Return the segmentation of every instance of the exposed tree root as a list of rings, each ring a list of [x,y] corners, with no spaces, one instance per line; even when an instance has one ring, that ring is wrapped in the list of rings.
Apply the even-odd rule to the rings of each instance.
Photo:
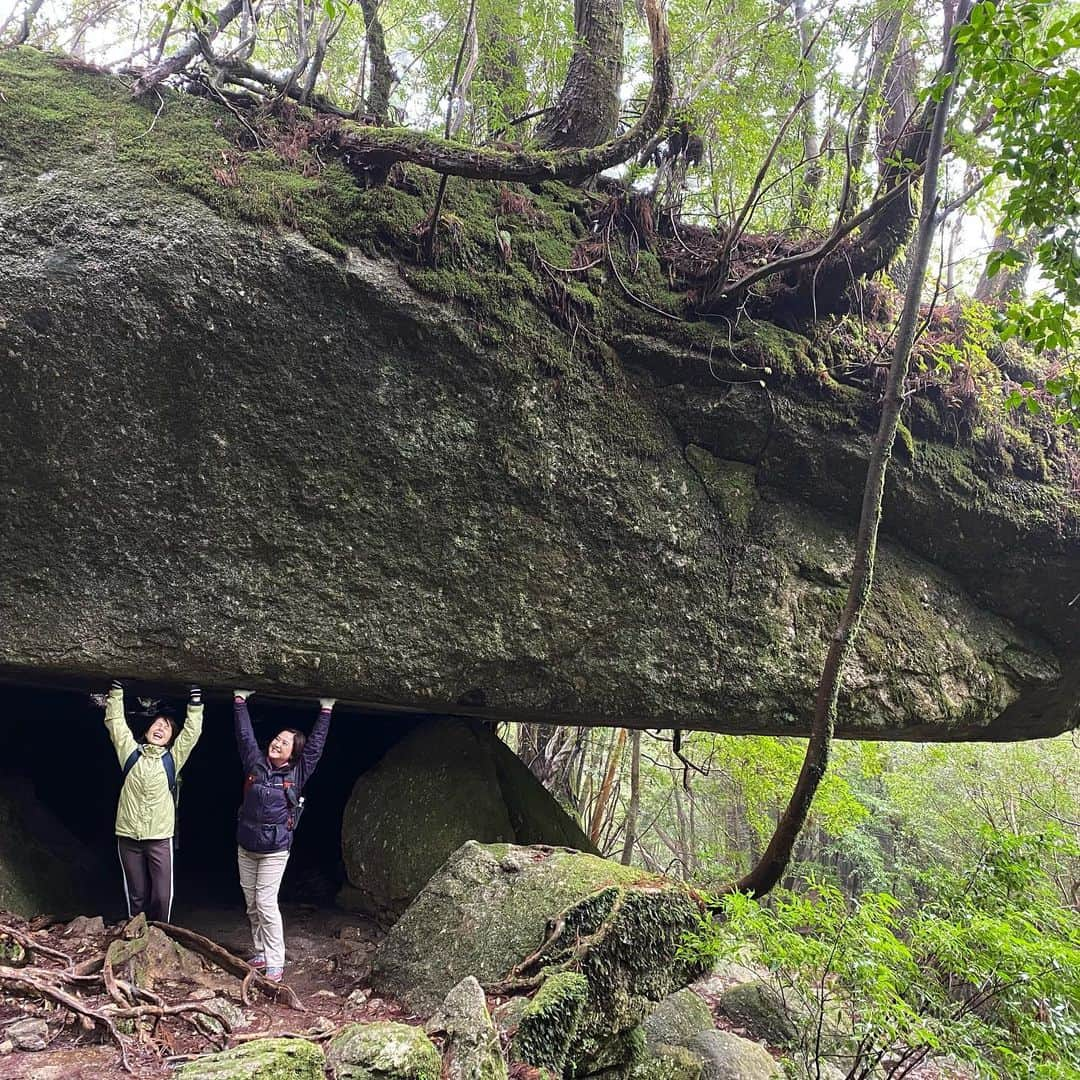
[[[301,1011],[305,1009],[291,988],[271,981],[217,944],[192,931],[162,923],[148,924],[144,916],[138,916],[107,944],[104,952],[75,964],[73,957],[37,939],[32,931],[0,923],[0,936],[19,944],[27,962],[22,966],[0,965],[0,991],[42,999],[70,1013],[87,1032],[100,1028],[118,1045],[123,1069],[131,1073],[128,1036],[121,1032],[117,1022],[147,1022],[137,1036],[168,1049],[172,1045],[167,1029],[158,1035],[158,1025],[167,1018],[179,1018],[221,1048],[230,1040],[232,1027],[226,1018],[205,1002],[191,1000],[169,1001],[149,988],[137,986],[131,977],[121,977],[125,966],[147,949],[151,924],[175,942],[241,980],[241,998],[247,1005],[250,986],[254,985],[275,1000]]]
[[[16,929],[8,925],[0,924],[0,937],[7,937],[18,944],[25,952],[28,959],[35,955],[46,957],[63,962],[70,969],[74,961],[67,954],[40,943],[28,933]]]
[[[621,891],[604,917],[598,929],[591,934],[577,935],[572,943],[562,941],[566,932],[569,909],[553,919],[547,935],[539,948],[511,969],[506,978],[497,983],[485,985],[484,990],[489,995],[512,995],[535,990],[552,974],[578,969],[582,961],[589,953],[603,944],[615,925],[626,899],[626,891]],[[565,949],[565,954],[560,955],[559,949]],[[552,962],[544,963],[550,957]]]
[[[103,1011],[89,1006],[79,998],[62,990],[51,981],[55,973],[38,971],[32,968],[13,968],[0,965],[0,987],[18,992],[35,994],[65,1008],[77,1016],[83,1017],[105,1028],[120,1049],[122,1068],[127,1072],[132,1072],[124,1039],[111,1017]]]
[[[244,981],[242,985],[249,985],[249,980],[270,997],[298,1011],[307,1011],[292,989],[285,984],[271,981],[242,960],[207,938],[189,929],[154,921],[153,925],[175,941]]]

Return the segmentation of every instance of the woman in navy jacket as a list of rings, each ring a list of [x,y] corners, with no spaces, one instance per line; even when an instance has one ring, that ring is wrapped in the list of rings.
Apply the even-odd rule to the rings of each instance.
[[[252,691],[234,690],[234,707],[236,738],[245,776],[243,801],[238,814],[238,864],[255,950],[251,965],[265,970],[268,979],[282,980],[285,957],[283,926],[278,903],[278,894],[302,805],[302,791],[323,753],[335,699],[321,698],[319,716],[309,737],[294,729],[280,730],[263,754],[254,735],[246,700]]]

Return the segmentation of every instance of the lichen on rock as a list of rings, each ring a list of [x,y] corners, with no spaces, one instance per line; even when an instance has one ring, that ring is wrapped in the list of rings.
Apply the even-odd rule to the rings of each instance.
[[[347,1025],[330,1040],[326,1053],[327,1063],[336,1080],[440,1080],[441,1057],[422,1029],[401,1023],[383,1021],[371,1023],[355,1023]]]
[[[266,1038],[252,1041],[229,1050],[202,1056],[180,1066],[176,1074],[178,1080],[324,1080],[325,1057],[321,1048],[316,1044],[302,1039],[280,1038]]]
[[[560,972],[583,977],[589,989],[566,1056],[569,1069],[581,1074],[629,1061],[645,1042],[639,1026],[653,1004],[700,974],[697,966],[676,956],[683,934],[698,922],[702,909],[700,899],[684,885],[585,853],[551,848],[469,844],[463,845],[423,890],[376,950],[372,978],[381,991],[399,998],[416,1012],[431,1012],[454,983],[468,973],[500,993],[539,993],[538,1016],[574,1000],[572,989],[581,985],[577,979],[554,982],[545,995],[543,985]]]

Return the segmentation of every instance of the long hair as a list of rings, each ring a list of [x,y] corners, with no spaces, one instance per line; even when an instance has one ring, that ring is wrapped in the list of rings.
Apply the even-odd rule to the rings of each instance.
[[[295,765],[302,754],[306,741],[306,737],[304,733],[296,729],[282,729],[292,734],[293,738],[292,750],[289,761],[289,765]]]

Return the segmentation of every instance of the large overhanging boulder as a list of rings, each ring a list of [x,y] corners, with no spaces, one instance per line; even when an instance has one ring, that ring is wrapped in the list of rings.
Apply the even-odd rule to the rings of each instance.
[[[360,192],[339,163],[307,178],[266,152],[238,165],[220,111],[186,98],[134,105],[120,84],[21,50],[0,59],[0,220],[6,240],[0,312],[0,678],[49,684],[124,675],[169,684],[194,679],[225,689],[236,681],[282,695],[328,692],[358,704],[553,722],[805,734],[824,647],[843,600],[867,442],[867,402],[801,382],[790,360],[806,341],[765,326],[695,338],[692,327],[645,335],[629,316],[606,336],[561,331],[534,300],[543,294],[523,254],[499,271],[430,271],[375,255],[384,236],[407,237],[431,207],[425,184]],[[1055,484],[985,474],[964,450],[921,441],[892,468],[876,592],[843,686],[839,734],[864,738],[1011,739],[1056,734],[1079,723],[1077,500]],[[496,251],[491,225],[461,224],[481,188],[452,184],[449,234]],[[535,245],[569,218],[549,188],[548,224],[529,224]],[[715,378],[752,354],[761,370],[748,381]],[[473,298],[464,306],[432,298],[457,291]]]

